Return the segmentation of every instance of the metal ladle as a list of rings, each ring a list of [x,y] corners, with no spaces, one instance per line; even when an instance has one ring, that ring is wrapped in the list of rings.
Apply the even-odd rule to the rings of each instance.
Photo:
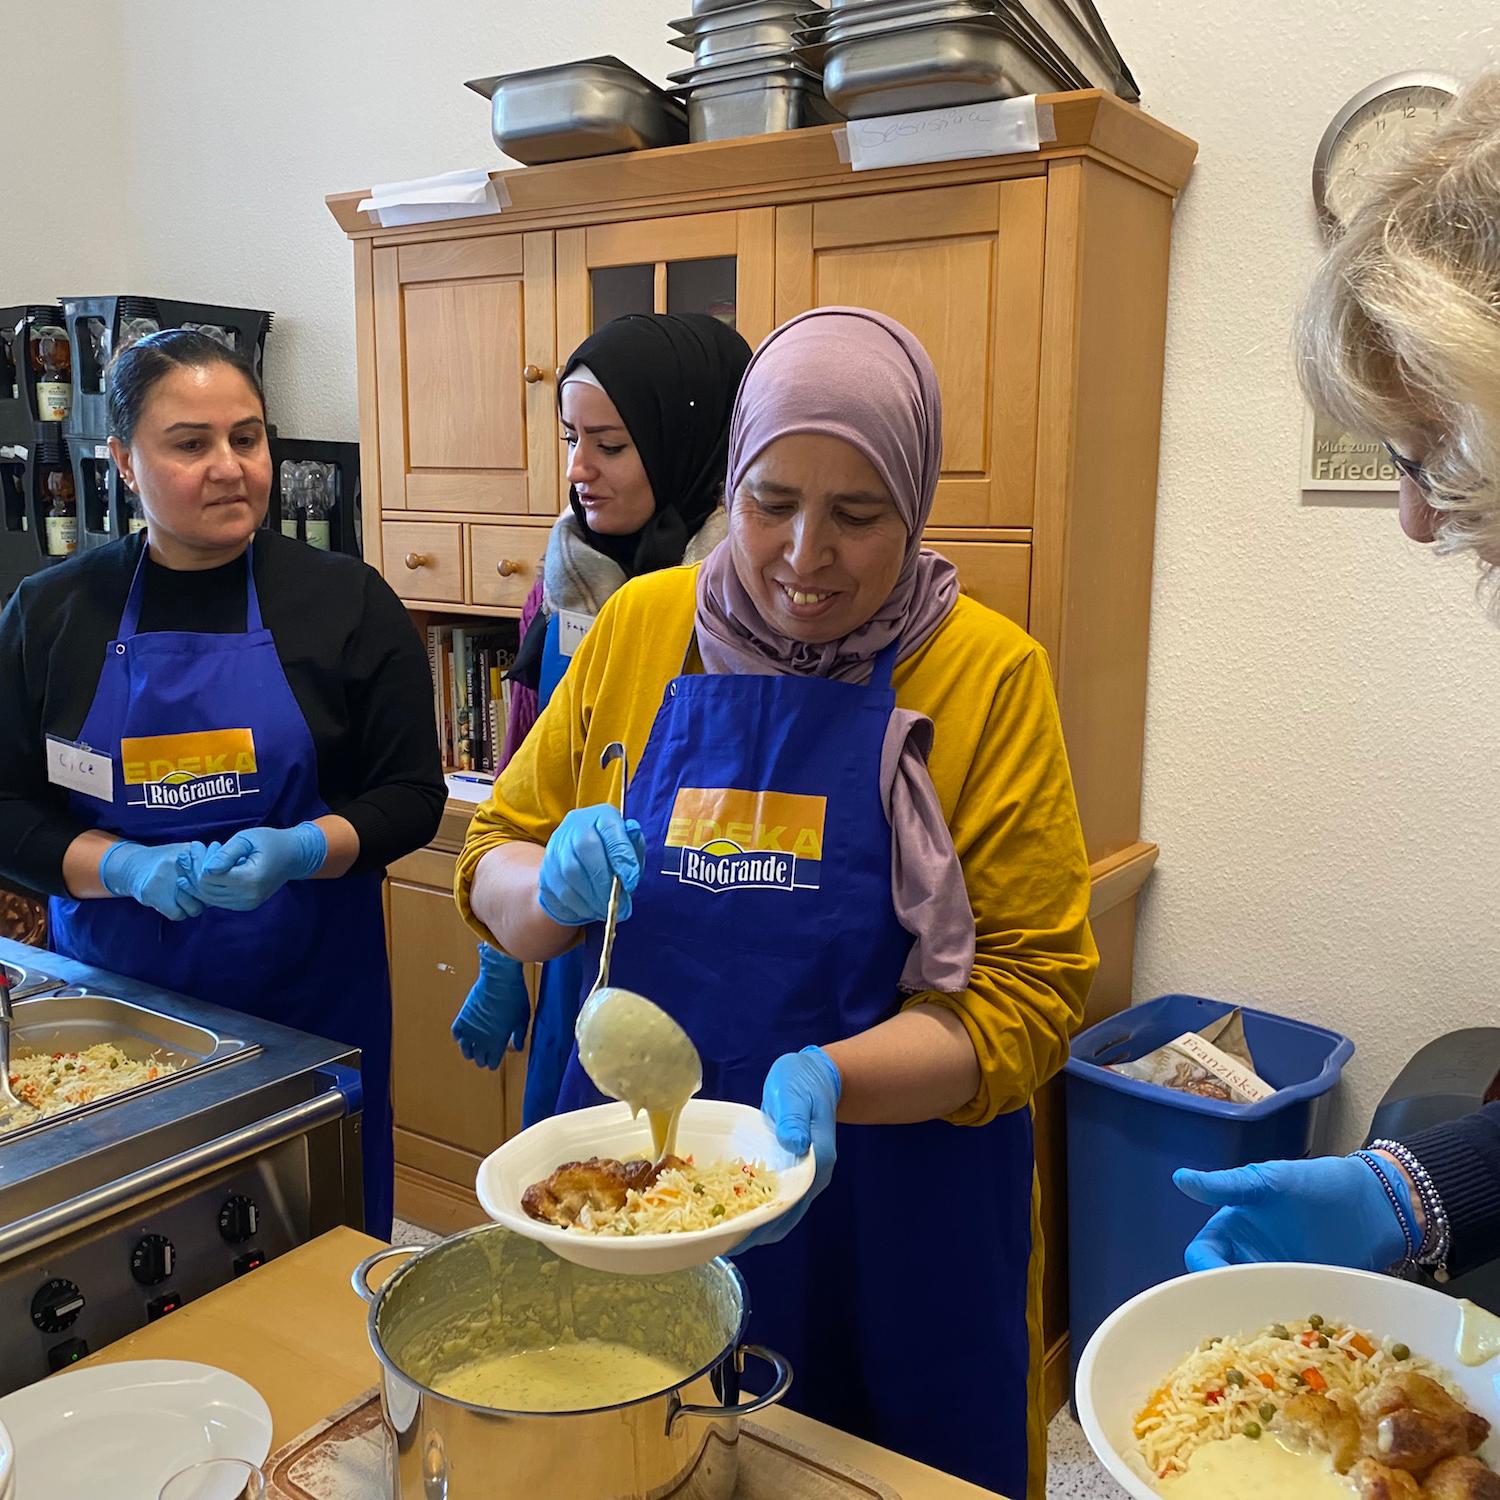
[[[13,1016],[11,997],[11,980],[8,973],[0,968],[0,1128],[6,1126],[13,1115],[30,1116],[35,1112],[15,1095],[10,1085],[11,1047]]]
[[[575,1023],[580,1063],[597,1088],[608,1097],[620,1099],[651,1115],[658,1160],[672,1149],[676,1115],[685,1099],[702,1085],[701,1059],[689,1036],[673,1018],[643,995],[607,984],[622,885],[615,876],[606,916],[598,974]],[[601,769],[621,761],[619,810],[623,819],[628,766],[623,745],[612,741],[601,754]],[[693,1086],[684,1094],[680,1081],[690,1079]]]

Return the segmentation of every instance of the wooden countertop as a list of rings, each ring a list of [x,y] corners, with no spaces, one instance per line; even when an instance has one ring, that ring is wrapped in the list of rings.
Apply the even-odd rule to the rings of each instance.
[[[257,1388],[273,1416],[272,1452],[378,1381],[378,1365],[366,1337],[366,1308],[348,1282],[353,1268],[381,1243],[350,1229],[340,1227],[88,1357],[79,1365],[97,1365],[129,1359],[179,1359],[200,1361],[229,1370]],[[995,1500],[995,1494],[784,1409],[773,1409],[756,1415],[754,1421],[891,1484],[905,1500]]]

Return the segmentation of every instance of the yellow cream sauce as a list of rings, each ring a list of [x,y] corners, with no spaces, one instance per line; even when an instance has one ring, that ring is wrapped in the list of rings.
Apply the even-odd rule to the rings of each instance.
[[[1269,1500],[1350,1500],[1357,1493],[1353,1484],[1333,1470],[1329,1456],[1293,1452],[1268,1435],[1257,1440],[1239,1435],[1206,1444],[1194,1453],[1186,1473],[1158,1482],[1159,1491],[1170,1500]]]
[[[1486,1363],[1500,1353],[1500,1318],[1467,1299],[1462,1299],[1459,1303],[1461,1314],[1455,1352],[1459,1362],[1468,1367],[1476,1367]]]
[[[697,1050],[677,1022],[657,1005],[631,991],[606,987],[589,998],[579,1015],[575,1030],[581,1066],[602,1093],[630,1105],[633,1114],[646,1112],[651,1126],[656,1161],[674,1149],[677,1121],[686,1102],[702,1085],[702,1064]]]
[[[446,1373],[434,1380],[432,1388],[441,1394],[484,1406],[515,1412],[577,1411],[614,1405],[654,1394],[680,1383],[691,1372],[663,1358],[617,1343],[592,1338],[560,1343],[548,1348],[489,1354]]]

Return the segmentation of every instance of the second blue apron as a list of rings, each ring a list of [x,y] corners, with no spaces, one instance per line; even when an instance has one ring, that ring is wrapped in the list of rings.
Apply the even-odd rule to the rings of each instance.
[[[78,738],[113,762],[114,796],[111,804],[71,792],[71,811],[93,827],[148,846],[195,839],[208,843],[254,827],[290,827],[330,812],[319,793],[315,747],[259,609],[251,549],[246,555],[247,616],[244,634],[185,632],[138,633],[147,564],[144,547],[114,641],[108,647],[95,696]],[[252,912],[205,908],[201,916],[174,923],[129,898],[50,902],[50,940],[57,951],[99,967],[362,1049],[365,1222],[369,1233],[388,1238],[392,1215],[393,1155],[389,1095],[391,1008],[379,872],[289,883]]]
[[[880,797],[879,759],[891,710],[894,649],[883,654],[867,687],[793,676],[686,675],[669,684],[629,790],[628,813],[643,825],[649,855],[630,921],[618,928],[610,981],[649,996],[676,1017],[696,1042],[705,1063],[702,1096],[759,1105],[766,1072],[778,1055],[856,1035],[894,1015],[911,938],[896,918],[891,892],[891,832]],[[898,1126],[839,1126],[837,1165],[829,1186],[789,1237],[737,1261],[750,1287],[753,1337],[786,1353],[796,1371],[790,1404],[814,1417],[1021,1500],[1027,1493],[1028,1312],[1033,1160],[1029,1112],[1024,1109],[978,1129],[937,1122]],[[573,1053],[558,1105],[565,1110],[600,1102]],[[592,928],[588,964],[596,963],[600,931]]]

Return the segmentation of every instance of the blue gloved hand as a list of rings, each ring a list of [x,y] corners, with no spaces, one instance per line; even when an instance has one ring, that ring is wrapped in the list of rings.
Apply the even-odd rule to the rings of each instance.
[[[206,904],[234,911],[253,911],[289,881],[312,878],[322,867],[329,853],[326,836],[314,823],[304,822],[291,829],[256,828],[236,834],[222,844],[211,845],[197,865],[194,893]]]
[[[522,964],[482,942],[479,946],[480,973],[450,1029],[465,1058],[490,1071],[500,1067],[508,1044],[518,1051],[524,1046],[530,1018],[530,1005]]]
[[[622,888],[617,919],[626,920],[631,914],[631,894],[639,883],[646,850],[640,826],[635,820],[625,820],[613,806],[601,804],[570,811],[547,843],[539,874],[538,899],[546,916],[565,926],[580,926],[605,919],[614,877],[619,876]]]
[[[777,1242],[791,1232],[802,1219],[813,1200],[829,1185],[836,1161],[836,1112],[842,1089],[842,1077],[835,1063],[820,1047],[808,1046],[797,1053],[780,1056],[770,1067],[763,1090],[762,1113],[773,1128],[780,1146],[800,1157],[811,1147],[814,1153],[814,1180],[808,1191],[790,1211],[755,1230],[730,1253],[736,1255],[748,1249]]]
[[[1382,1271],[1407,1255],[1407,1244],[1397,1215],[1377,1175],[1357,1156],[1267,1162],[1213,1173],[1178,1169],[1173,1182],[1187,1197],[1219,1209],[1187,1248],[1185,1262],[1191,1272],[1233,1264],[1274,1261],[1311,1262]],[[1409,1188],[1399,1170],[1383,1162],[1413,1229],[1417,1224]]]
[[[174,922],[200,915],[204,906],[193,889],[193,868],[207,851],[201,843],[179,842],[156,846],[146,846],[122,840],[113,844],[102,858],[99,871],[101,883],[115,897],[129,897]]]

